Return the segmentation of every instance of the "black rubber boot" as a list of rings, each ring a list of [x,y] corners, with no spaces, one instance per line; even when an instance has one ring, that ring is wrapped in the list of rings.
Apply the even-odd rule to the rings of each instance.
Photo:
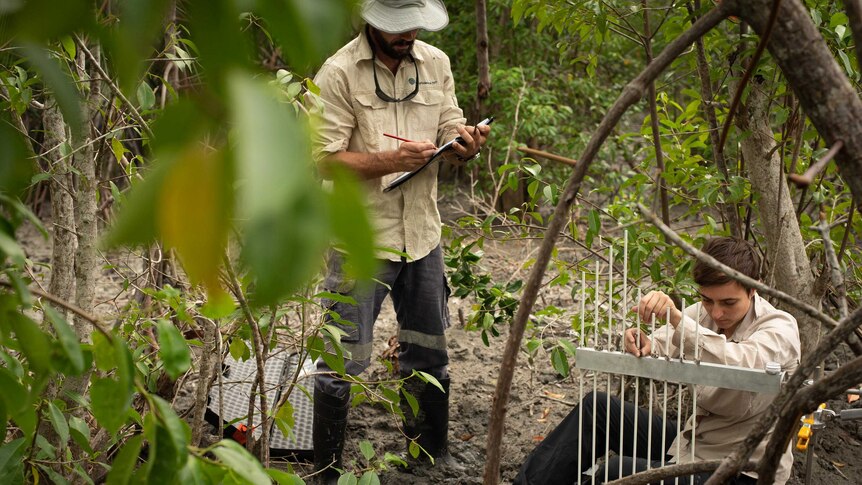
[[[425,452],[434,459],[434,468],[446,468],[456,472],[463,471],[463,467],[454,460],[448,452],[449,393],[450,383],[449,378],[438,379],[445,392],[442,391],[434,385],[417,380],[409,380],[405,385],[406,389],[415,397],[419,405],[419,411],[415,417],[406,399],[402,399],[402,410],[405,416],[405,432],[408,437],[407,443],[409,451],[410,439],[414,440],[425,450],[415,459],[409,459],[413,472],[419,475],[426,474],[431,463]]]
[[[342,466],[342,455],[349,404],[349,394],[343,398],[327,394],[315,388],[313,406],[313,438],[314,460],[316,483],[324,485],[336,485]]]

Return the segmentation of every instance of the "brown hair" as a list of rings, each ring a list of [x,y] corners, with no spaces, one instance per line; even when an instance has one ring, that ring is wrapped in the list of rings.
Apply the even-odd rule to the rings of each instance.
[[[706,241],[701,250],[727,266],[753,279],[759,280],[761,272],[761,258],[752,244],[745,240],[728,237],[716,237]],[[700,286],[706,286],[721,285],[733,280],[724,273],[697,260],[694,264],[693,275],[694,281]]]

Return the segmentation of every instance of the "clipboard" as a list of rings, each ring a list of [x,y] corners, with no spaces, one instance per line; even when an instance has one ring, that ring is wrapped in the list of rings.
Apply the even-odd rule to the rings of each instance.
[[[436,152],[431,156],[427,162],[417,169],[410,172],[406,172],[393,179],[383,190],[383,192],[388,192],[408,181],[423,170],[447,151],[452,149],[452,146],[454,142],[463,143],[463,139],[459,136],[438,148]],[[476,126],[490,125],[494,121],[494,117],[490,116],[477,124]]]

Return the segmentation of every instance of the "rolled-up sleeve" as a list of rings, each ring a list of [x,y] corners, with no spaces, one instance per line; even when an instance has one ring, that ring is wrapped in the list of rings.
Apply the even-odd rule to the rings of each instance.
[[[314,83],[320,88],[319,103],[312,103],[310,110],[314,116],[316,128],[313,140],[312,150],[314,158],[318,161],[330,155],[347,149],[356,124],[352,105],[349,97],[349,82],[345,71],[327,62],[319,71],[314,79]]]

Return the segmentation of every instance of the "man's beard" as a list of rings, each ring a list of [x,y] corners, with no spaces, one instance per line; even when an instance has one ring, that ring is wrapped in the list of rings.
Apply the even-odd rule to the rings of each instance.
[[[385,55],[393,59],[401,60],[407,57],[410,53],[412,51],[413,41],[398,40],[388,43],[383,38],[379,30],[371,28],[370,31],[376,45]],[[407,47],[406,49],[396,50],[396,47]]]

